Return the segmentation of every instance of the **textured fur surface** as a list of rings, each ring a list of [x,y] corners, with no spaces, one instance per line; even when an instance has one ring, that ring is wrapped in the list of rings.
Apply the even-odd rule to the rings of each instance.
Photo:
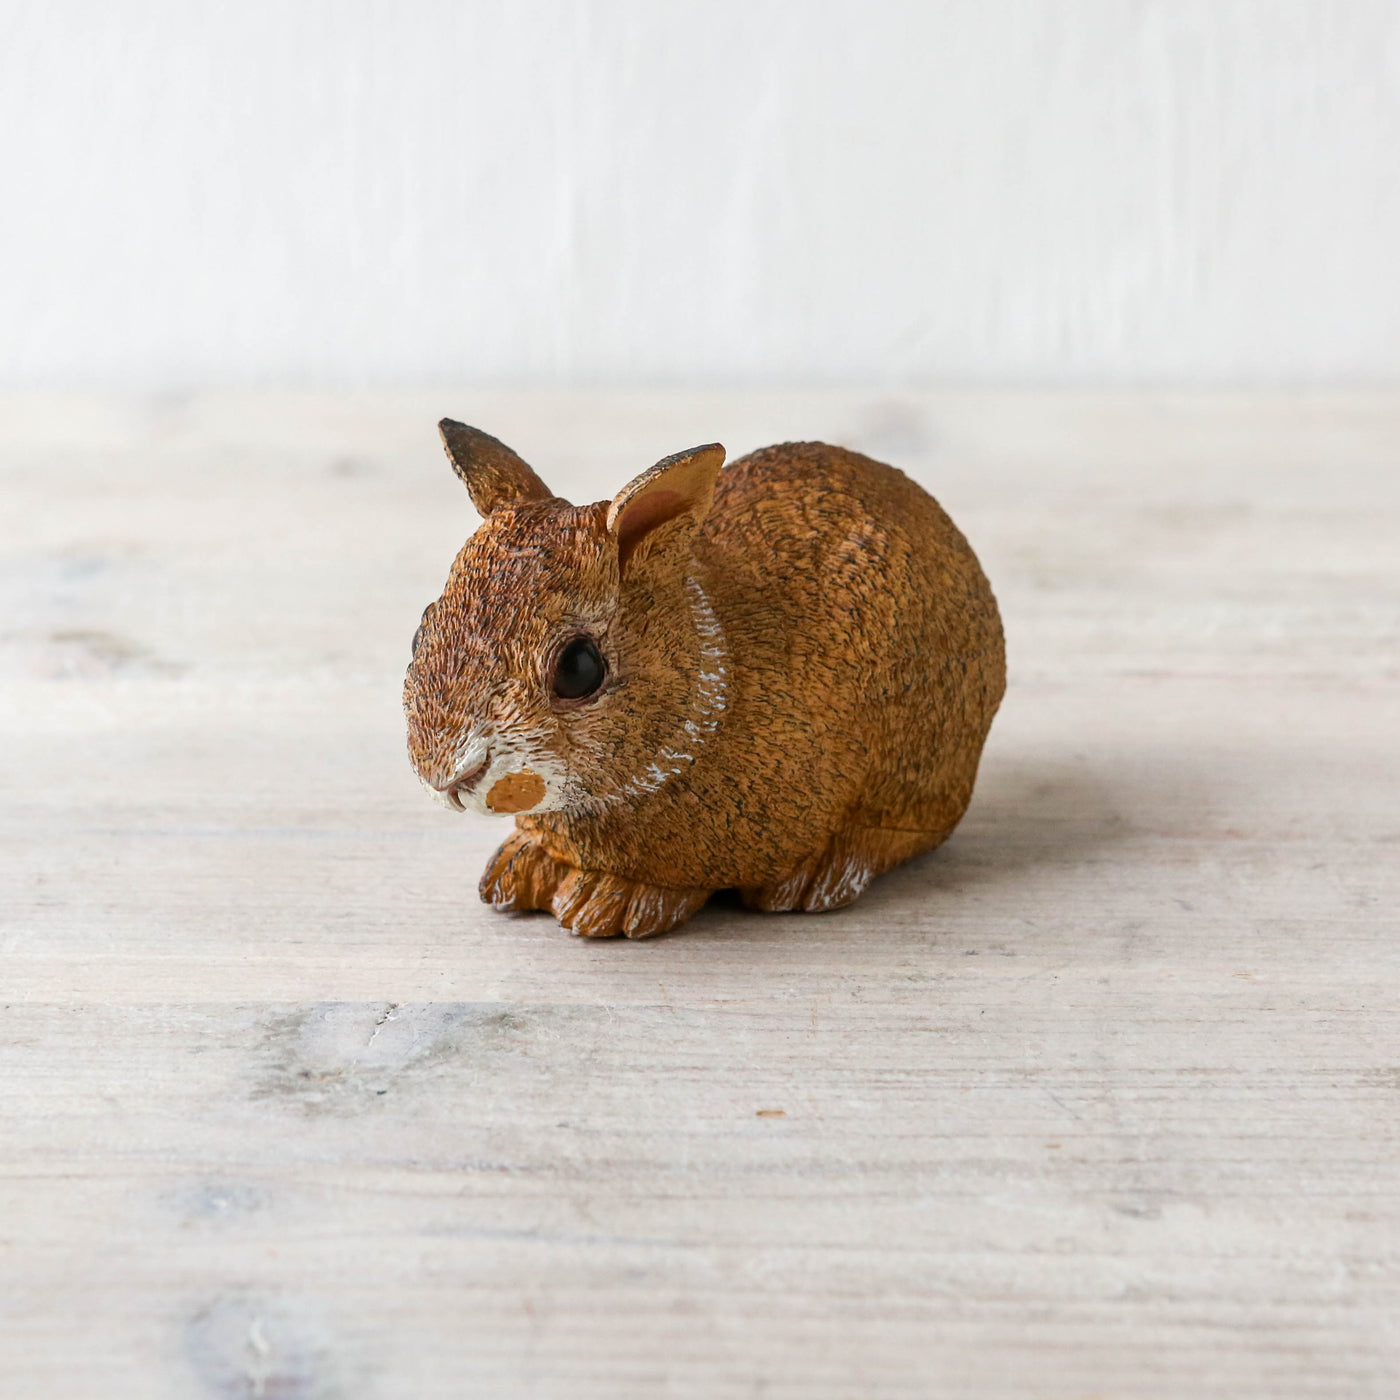
[[[1004,690],[1004,647],[996,601],[969,545],[934,499],[896,469],[826,443],[791,443],[760,450],[722,469],[723,449],[710,445],[662,461],[606,503],[576,507],[555,497],[512,451],[476,430],[444,422],[447,450],[485,519],[456,558],[442,597],[426,610],[404,690],[411,758],[423,782],[452,806],[516,813],[516,828],[481,877],[481,897],[502,910],[548,909],[575,933],[643,937],[676,927],[718,889],[737,888],[751,908],[821,911],[853,902],[876,874],[943,841],[967,809],[984,740]],[[594,639],[607,667],[603,685],[585,700],[560,700],[550,689],[562,649],[581,635]]]

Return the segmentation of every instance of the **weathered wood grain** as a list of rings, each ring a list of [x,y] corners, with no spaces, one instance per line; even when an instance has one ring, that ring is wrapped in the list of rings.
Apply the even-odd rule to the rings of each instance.
[[[1400,405],[1396,398],[1100,399],[989,395],[567,398],[454,393],[360,399],[12,400],[0,416],[0,968],[0,1391],[18,1397],[801,1397],[1390,1397],[1400,1370]],[[474,881],[499,829],[428,805],[404,757],[398,694],[409,634],[472,516],[433,439],[444,412],[491,422],[579,500],[682,441],[827,437],[909,466],[966,528],[999,591],[1012,680],[970,816],[946,848],[880,880],[852,910],[814,918],[709,907],[681,935],[642,945],[571,940],[546,917],[501,918],[476,903]]]

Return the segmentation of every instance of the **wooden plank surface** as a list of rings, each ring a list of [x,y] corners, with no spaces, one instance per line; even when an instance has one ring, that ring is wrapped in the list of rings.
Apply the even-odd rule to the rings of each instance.
[[[213,1397],[1036,1397],[1393,1397],[1400,1382],[1400,399],[1380,395],[1234,398],[962,394],[542,395],[446,391],[392,395],[6,399],[0,407],[0,956],[0,1392],[21,1399]],[[429,805],[406,766],[398,694],[409,634],[474,519],[432,430],[447,412],[499,433],[573,499],[597,499],[664,452],[720,437],[734,453],[787,437],[836,439],[906,467],[940,497],[980,552],[1006,613],[1012,679],[970,815],[948,847],[883,879],[850,911],[810,918],[709,907],[684,934],[642,944],[573,940],[543,917],[501,918],[476,903],[475,877],[502,828]]]

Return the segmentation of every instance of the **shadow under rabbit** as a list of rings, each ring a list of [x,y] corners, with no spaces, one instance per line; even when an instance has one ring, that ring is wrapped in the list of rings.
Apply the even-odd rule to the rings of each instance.
[[[1038,875],[1047,887],[1061,884],[1065,874],[1099,863],[1126,843],[1151,837],[1156,818],[1177,803],[1176,793],[1186,786],[1202,800],[1211,780],[1182,762],[1162,759],[1130,776],[1108,774],[1076,759],[1055,759],[1039,763],[1024,760],[988,765],[967,816],[946,843],[877,877],[854,904],[819,916],[827,937],[830,924],[848,921],[854,937],[868,937],[871,915],[906,922],[910,913],[954,914],[957,901],[1024,886],[1028,900],[1036,898]],[[689,935],[749,939],[796,935],[804,925],[793,919],[745,910],[736,890],[719,891],[683,931]]]
[[[822,914],[770,914],[745,908],[736,889],[720,889],[688,923],[664,937],[757,941],[812,935],[817,921],[824,941],[845,923],[854,938],[869,938],[871,917],[907,925],[911,918],[964,916],[973,902],[985,914],[987,897],[995,895],[1000,907],[1023,891],[1028,911],[1071,882],[1095,878],[1090,872],[1130,843],[1157,840],[1166,826],[1195,825],[1196,812],[1218,804],[1220,781],[1205,764],[1186,755],[1157,754],[1126,767],[1106,757],[1099,765],[1082,756],[1010,759],[986,764],[968,814],[946,843],[877,877],[852,905]],[[510,915],[510,919],[549,918],[549,913]]]

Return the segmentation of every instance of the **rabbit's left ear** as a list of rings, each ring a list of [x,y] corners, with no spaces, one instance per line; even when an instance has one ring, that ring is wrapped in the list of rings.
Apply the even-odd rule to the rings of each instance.
[[[670,538],[675,532],[661,532],[660,527],[684,517],[692,529],[702,523],[711,508],[717,478],[725,459],[725,449],[719,444],[707,444],[665,458],[624,487],[611,502],[607,517],[607,528],[617,538],[620,568],[625,570],[635,555],[640,563],[663,538]]]

